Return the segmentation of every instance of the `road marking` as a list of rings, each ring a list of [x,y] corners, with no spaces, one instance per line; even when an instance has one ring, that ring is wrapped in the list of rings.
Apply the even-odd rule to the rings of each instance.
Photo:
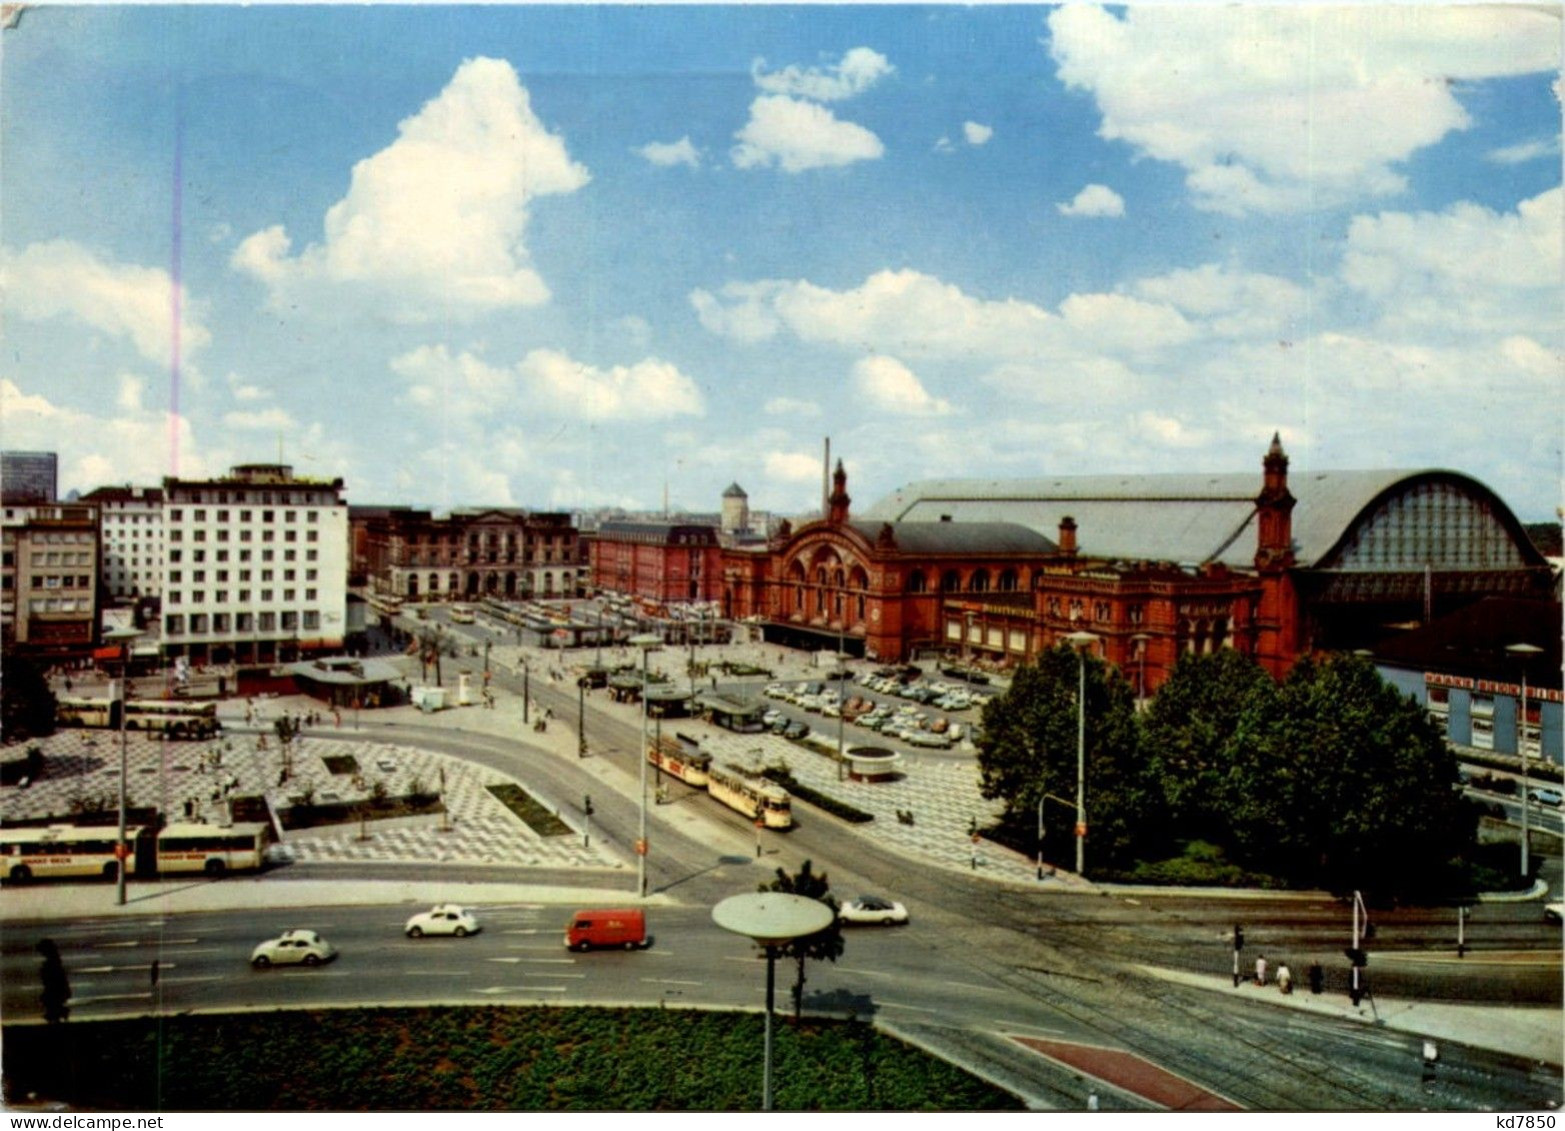
[[[103,947],[108,948],[128,948],[143,945],[141,940],[138,939],[134,940],[110,941],[99,944]]]
[[[668,985],[695,986],[702,986],[706,983],[699,981],[668,979],[644,978],[638,980],[645,983]]]
[[[86,974],[96,974],[113,973],[119,971],[148,970],[152,968],[153,963],[144,963],[140,964],[132,964],[86,967],[75,968],[75,972]],[[170,962],[158,962],[160,971],[175,968],[178,964]]]
[[[548,964],[557,965],[561,964],[570,965],[574,965],[576,960],[573,958],[518,958],[517,961],[535,964]]]
[[[940,983],[947,986],[971,990],[978,992],[994,992],[997,987],[988,987],[967,983],[947,980]]]
[[[547,951],[558,951],[561,947],[553,945],[508,944],[507,949],[514,950]]]
[[[525,986],[498,986],[481,989],[475,992],[490,995],[513,993],[522,994],[544,992],[556,992],[563,993],[567,991],[567,986],[549,986],[527,985]]]
[[[74,1007],[89,1003],[117,1000],[132,1000],[149,999],[153,996],[150,992],[98,995],[94,995],[86,997],[72,997],[67,1004]]]
[[[549,930],[552,934],[554,929],[542,928],[519,928],[515,929],[506,929],[500,933],[511,935],[537,935]]]
[[[315,968],[306,967],[302,969],[277,971],[284,976],[338,977],[350,975],[344,971],[326,971]]]
[[[490,957],[488,961],[501,963],[516,964],[523,960],[519,957]]]
[[[214,976],[192,976],[160,979],[160,984],[166,985],[181,984],[189,984],[224,980],[224,976],[212,975]]]
[[[462,977],[468,976],[468,971],[450,970],[405,969],[400,972],[403,976]]]
[[[874,1004],[880,1007],[888,1007],[932,1014],[940,1013],[941,1011],[891,1001],[877,1000]]]

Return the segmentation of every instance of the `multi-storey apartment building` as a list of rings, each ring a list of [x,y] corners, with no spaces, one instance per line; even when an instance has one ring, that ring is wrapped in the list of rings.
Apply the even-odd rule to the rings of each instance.
[[[163,562],[163,494],[162,489],[127,485],[99,488],[82,497],[82,501],[98,508],[100,544],[102,549],[100,578],[103,592],[108,599],[118,603],[158,597],[161,592]]]
[[[397,508],[355,508],[353,514],[353,543],[372,593],[413,601],[472,600],[481,598],[572,597],[582,594],[585,583],[585,559],[581,537],[568,513],[532,513],[514,509],[458,510],[439,518],[426,511]]]
[[[164,479],[164,573],[162,581],[162,649],[165,657],[184,656],[197,661],[266,663],[341,650],[346,632],[348,525],[342,480],[295,479],[290,467],[274,463],[235,466],[228,477],[210,480]]]
[[[50,662],[85,658],[90,654],[96,634],[96,579],[98,568],[97,514],[89,504],[51,503],[5,505],[0,534],[0,634],[6,650],[17,649]]]

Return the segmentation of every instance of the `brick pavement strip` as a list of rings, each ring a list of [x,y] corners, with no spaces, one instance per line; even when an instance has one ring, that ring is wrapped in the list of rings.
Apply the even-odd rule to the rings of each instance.
[[[1134,1054],[1106,1047],[1017,1036],[1012,1040],[1052,1060],[1093,1077],[1119,1090],[1138,1096],[1171,1111],[1194,1112],[1236,1112],[1244,1109],[1216,1093],[1209,1091]]]

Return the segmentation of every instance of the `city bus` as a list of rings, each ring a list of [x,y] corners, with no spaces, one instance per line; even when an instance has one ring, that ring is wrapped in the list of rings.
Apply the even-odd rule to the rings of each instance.
[[[24,883],[30,880],[76,877],[100,877],[112,880],[118,875],[115,848],[118,832],[116,827],[57,826],[0,829],[0,874],[13,883]],[[128,874],[135,872],[134,845],[140,829],[126,829],[124,845]]]
[[[708,768],[707,791],[714,799],[753,819],[759,817],[767,828],[787,829],[792,827],[790,795],[781,787],[763,779],[755,779],[739,773],[719,768]]]
[[[124,704],[124,725],[127,730],[160,733],[175,739],[207,739],[215,736],[220,729],[214,701],[153,700],[131,700]],[[107,729],[118,729],[121,702],[115,698],[58,698],[56,715],[57,725]]]
[[[262,867],[268,826],[259,823],[224,826],[201,823],[180,823],[167,826],[156,838],[156,867],[160,874],[200,872],[217,878],[231,871],[257,871]]]
[[[69,697],[58,697],[57,701],[56,718],[57,725],[94,728],[107,728],[116,727],[118,723],[118,713],[113,706],[118,701],[107,698]]]
[[[211,701],[145,700],[131,700],[126,705],[125,725],[127,729],[162,733],[171,738],[207,739],[216,735],[220,729],[216,711],[216,703]]]
[[[452,623],[461,624],[474,624],[476,619],[474,611],[470,606],[458,604],[451,607],[449,616]]]

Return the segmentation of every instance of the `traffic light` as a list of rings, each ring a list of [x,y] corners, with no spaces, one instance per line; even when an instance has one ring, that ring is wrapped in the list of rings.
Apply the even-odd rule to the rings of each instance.
[[[1349,960],[1351,965],[1355,967],[1367,967],[1367,952],[1362,948],[1344,948],[1344,954]]]
[[[584,795],[584,805],[583,810],[585,815],[590,816],[594,813],[594,810],[590,795]]]
[[[1233,948],[1236,952],[1242,950],[1244,946],[1244,935],[1242,925],[1235,924],[1233,928]]]

